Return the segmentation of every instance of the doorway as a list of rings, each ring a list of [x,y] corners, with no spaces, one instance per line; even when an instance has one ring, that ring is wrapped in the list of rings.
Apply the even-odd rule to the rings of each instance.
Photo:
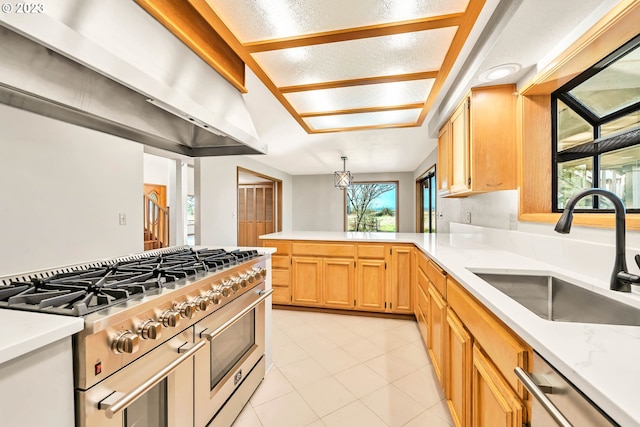
[[[418,232],[423,233],[436,233],[436,228],[437,216],[436,209],[437,197],[436,168],[434,165],[417,180],[418,210]]]
[[[156,249],[169,246],[169,210],[167,206],[167,187],[163,185],[144,183],[143,208],[144,238],[144,250]]]
[[[282,194],[282,182],[274,178],[238,167],[237,174],[238,214],[238,228],[237,245],[242,246],[261,246],[259,236],[281,230]]]

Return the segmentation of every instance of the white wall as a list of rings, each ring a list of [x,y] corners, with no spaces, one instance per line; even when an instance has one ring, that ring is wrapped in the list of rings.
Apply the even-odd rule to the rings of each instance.
[[[228,245],[232,246],[237,245],[237,166],[241,167],[282,181],[283,203],[283,212],[282,225],[284,231],[292,230],[292,177],[281,171],[268,166],[248,156],[226,156],[222,157],[205,157],[196,159],[195,166],[196,222],[196,244],[224,246]]]
[[[141,197],[143,176],[143,148],[140,144],[91,130],[68,124],[0,104],[0,253],[0,276],[139,252],[143,250]],[[119,213],[126,213],[126,225],[119,225]]]
[[[298,175],[293,177],[293,230],[300,231],[344,231],[344,193],[334,187],[333,174],[328,175]],[[398,197],[399,201],[399,232],[415,232],[415,180],[411,172],[399,173],[354,174],[354,182],[381,181],[398,181],[399,187]]]

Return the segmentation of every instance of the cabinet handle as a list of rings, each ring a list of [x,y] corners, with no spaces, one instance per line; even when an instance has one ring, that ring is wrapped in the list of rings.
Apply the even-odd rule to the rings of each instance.
[[[543,392],[530,375],[520,367],[515,367],[514,372],[524,386],[540,403],[543,407],[558,424],[563,427],[573,427],[571,423],[568,420]]]
[[[504,183],[500,182],[496,184],[486,184],[486,186],[491,188],[500,186]]]

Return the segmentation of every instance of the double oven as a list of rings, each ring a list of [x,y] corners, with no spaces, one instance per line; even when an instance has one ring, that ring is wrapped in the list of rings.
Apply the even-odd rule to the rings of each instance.
[[[74,336],[74,358],[76,427],[183,427],[230,426],[265,375],[265,317],[267,300],[273,291],[267,288],[266,255],[257,254],[217,268],[213,266],[136,297],[86,315],[84,330]]]

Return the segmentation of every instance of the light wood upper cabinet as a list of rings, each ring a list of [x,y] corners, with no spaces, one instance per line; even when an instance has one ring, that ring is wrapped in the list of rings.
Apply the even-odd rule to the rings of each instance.
[[[389,288],[391,292],[390,304],[389,309],[395,313],[402,313],[413,314],[413,288],[412,284],[413,272],[413,263],[414,252],[413,245],[407,245],[403,246],[391,246],[391,283]]]
[[[350,309],[354,307],[354,285],[355,261],[352,259],[323,259],[323,298],[324,306],[335,308],[346,308]]]
[[[451,124],[450,129],[451,148],[450,171],[450,193],[454,194],[469,191],[471,187],[470,164],[470,151],[469,126],[469,98],[466,98],[458,107],[454,112],[450,120]]]
[[[292,301],[294,304],[309,305],[321,305],[322,301],[322,259],[313,257],[294,257],[292,259]]]
[[[437,187],[439,195],[442,196],[446,195],[450,193],[451,169],[451,134],[450,129],[451,125],[449,120],[440,130],[438,137],[438,157],[436,174],[437,172]]]
[[[515,189],[517,185],[516,165],[517,161],[516,144],[516,107],[515,84],[473,88],[440,130],[438,145],[438,169],[440,196],[461,197],[473,194],[500,190]]]

